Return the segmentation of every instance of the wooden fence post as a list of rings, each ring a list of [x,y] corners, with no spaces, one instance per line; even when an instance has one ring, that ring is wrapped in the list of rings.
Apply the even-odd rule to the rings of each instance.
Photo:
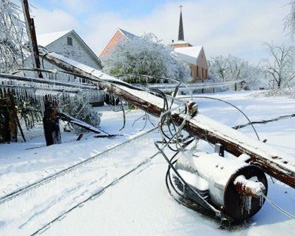
[[[0,143],[4,143],[6,142],[8,143],[17,141],[17,124],[16,119],[17,121],[17,115],[15,111],[15,107],[12,96],[10,91],[2,90],[1,89],[0,98]]]
[[[10,142],[9,122],[9,113],[6,99],[4,95],[4,91],[2,90],[0,90],[0,143]]]

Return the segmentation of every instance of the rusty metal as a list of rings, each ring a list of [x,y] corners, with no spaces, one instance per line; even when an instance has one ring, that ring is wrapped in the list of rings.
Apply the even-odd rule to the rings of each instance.
[[[253,197],[257,198],[262,197],[266,189],[264,185],[261,182],[249,180],[244,177],[246,176],[241,175],[236,178],[234,182],[234,185],[236,189],[241,195]]]

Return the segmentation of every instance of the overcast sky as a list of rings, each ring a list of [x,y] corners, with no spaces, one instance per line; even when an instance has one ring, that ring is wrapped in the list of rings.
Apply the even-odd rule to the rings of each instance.
[[[179,19],[179,5],[183,5],[184,36],[186,41],[196,46],[203,45],[208,60],[213,56],[221,55],[226,56],[230,54],[255,63],[267,55],[263,45],[265,42],[279,44],[290,43],[290,38],[284,28],[284,20],[290,11],[289,0],[188,0],[184,1],[174,0],[45,0],[29,0],[36,27],[37,34],[74,29],[97,55],[101,52],[118,27],[140,36],[146,33],[153,33],[166,45],[173,39],[177,40]]]

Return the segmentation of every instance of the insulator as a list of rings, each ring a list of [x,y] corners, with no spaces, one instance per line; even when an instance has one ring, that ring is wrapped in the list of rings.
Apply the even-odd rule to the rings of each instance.
[[[257,198],[262,196],[265,191],[265,186],[260,182],[255,181],[246,179],[245,176],[241,175],[235,179],[234,184],[238,192],[243,195],[248,196],[255,197]]]
[[[195,102],[191,101],[187,102],[187,108],[186,106],[187,111],[186,112],[192,117],[194,117],[198,112],[198,106]]]

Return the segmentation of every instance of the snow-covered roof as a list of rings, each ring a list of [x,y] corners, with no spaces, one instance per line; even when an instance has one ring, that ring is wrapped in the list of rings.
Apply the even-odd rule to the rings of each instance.
[[[117,35],[118,32],[122,35],[126,37],[127,39],[131,40],[135,38],[138,38],[138,36],[131,33],[127,31],[120,28],[118,28],[115,33],[111,38],[102,51],[99,55],[99,57],[103,57],[109,55],[110,51],[118,44],[118,42],[122,40],[121,38],[115,38],[119,35]]]
[[[38,45],[40,45],[44,47],[48,46],[48,45],[62,37],[67,34],[71,32],[73,30],[65,30],[67,31],[63,31],[57,32],[49,33],[37,35],[37,39]]]
[[[135,35],[122,29],[118,28],[118,30],[120,30],[122,34],[123,34],[128,38],[130,39],[137,38],[139,37]]]
[[[176,41],[172,40],[174,41],[170,44],[173,45],[186,44],[191,44],[186,41],[180,40],[182,41]]]
[[[178,53],[179,57],[183,59],[185,61],[192,64],[196,64],[199,57],[201,50],[202,52],[203,47],[201,46],[194,46],[192,47],[183,47],[175,48],[174,51]]]

